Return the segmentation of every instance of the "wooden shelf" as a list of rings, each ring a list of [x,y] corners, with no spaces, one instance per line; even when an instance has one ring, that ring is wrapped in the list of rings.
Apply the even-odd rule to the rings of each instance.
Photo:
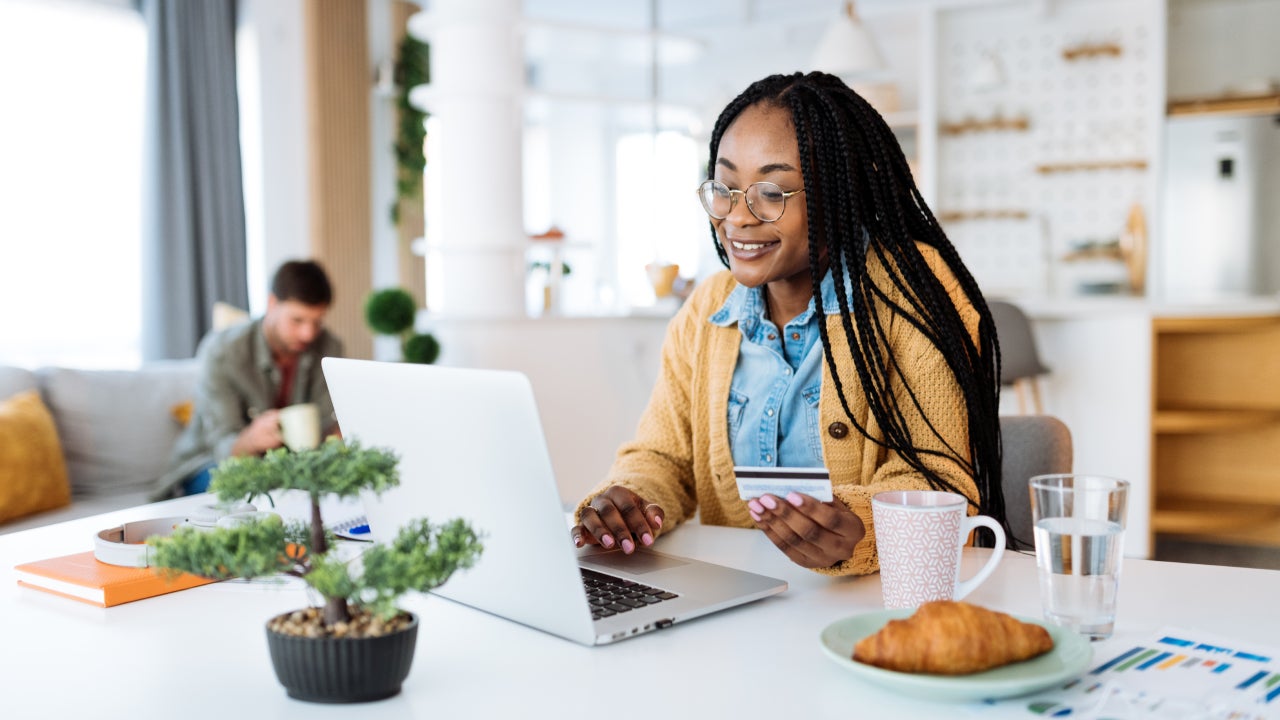
[[[1036,173],[1049,174],[1067,172],[1132,169],[1137,170],[1146,170],[1148,166],[1148,161],[1144,159],[1124,159],[1120,160],[1110,160],[1071,162],[1039,164],[1035,166]]]
[[[1169,101],[1167,108],[1168,115],[1173,116],[1223,114],[1243,115],[1271,114],[1280,112],[1280,93],[1274,92],[1268,94],[1256,95],[1223,96],[1207,98],[1176,100]]]
[[[1083,43],[1063,48],[1062,53],[1063,58],[1068,61],[1074,61],[1096,57],[1120,57],[1123,51],[1121,44],[1110,42],[1103,43]]]
[[[938,222],[960,222],[978,220],[1025,220],[1030,216],[1027,210],[1013,209],[981,209],[979,210],[966,210],[940,211],[937,215]]]
[[[1280,531],[1280,506],[1272,506],[1184,497],[1166,497],[1159,500],[1152,514],[1152,531],[1159,533],[1190,535],[1210,535],[1216,537],[1231,537],[1244,541],[1264,541]]]
[[[1156,318],[1153,323],[1158,333],[1197,334],[1228,333],[1262,329],[1280,324],[1280,317],[1275,314],[1263,314],[1254,316],[1244,316],[1166,317]]]
[[[1005,118],[998,115],[991,118],[981,120],[972,118],[967,118],[958,122],[944,122],[939,124],[938,130],[940,135],[947,136],[978,132],[1011,131],[1025,132],[1030,128],[1030,120],[1024,116]]]
[[[1208,433],[1246,429],[1263,425],[1280,422],[1280,411],[1232,409],[1233,410],[1159,410],[1154,414],[1153,428],[1156,433],[1175,434]]]

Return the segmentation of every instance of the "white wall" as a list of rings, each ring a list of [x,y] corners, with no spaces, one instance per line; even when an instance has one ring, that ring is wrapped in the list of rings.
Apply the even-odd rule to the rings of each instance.
[[[309,175],[310,171],[308,135],[309,109],[303,26],[304,0],[240,0],[239,7],[240,34],[239,41],[241,127],[249,262],[249,295],[255,315],[265,310],[266,292],[272,271],[283,261],[311,256]]]

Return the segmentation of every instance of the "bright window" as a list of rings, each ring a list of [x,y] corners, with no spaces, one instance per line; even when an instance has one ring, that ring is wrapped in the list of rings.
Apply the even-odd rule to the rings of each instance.
[[[140,229],[146,35],[143,17],[126,3],[55,0],[0,0],[0,88],[5,88],[4,113],[0,114],[0,349],[0,363],[29,366],[130,367],[140,363],[141,290]]]
[[[644,268],[650,263],[677,264],[683,277],[698,276],[703,246],[710,246],[706,216],[696,199],[695,190],[701,179],[697,143],[687,135],[674,132],[661,132],[656,135],[643,133],[625,135],[617,143],[617,274],[622,296],[631,307],[653,304],[653,291]]]

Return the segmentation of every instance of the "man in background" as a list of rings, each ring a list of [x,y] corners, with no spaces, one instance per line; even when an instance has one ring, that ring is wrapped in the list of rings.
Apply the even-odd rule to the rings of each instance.
[[[213,466],[229,456],[256,455],[283,445],[279,421],[279,409],[298,403],[314,403],[319,407],[320,425],[326,435],[338,433],[334,410],[320,364],[321,357],[343,355],[343,343],[324,329],[323,322],[332,301],[332,287],[323,267],[312,261],[289,261],[280,266],[273,277],[266,313],[261,318],[206,335],[195,354],[201,366],[191,419],[172,452],[169,469],[159,480],[154,497],[160,499],[206,491]]]

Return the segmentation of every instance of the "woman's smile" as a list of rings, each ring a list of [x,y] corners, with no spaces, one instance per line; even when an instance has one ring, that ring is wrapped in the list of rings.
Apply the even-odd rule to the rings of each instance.
[[[738,259],[749,260],[756,258],[768,252],[777,248],[779,241],[775,240],[746,240],[730,239],[729,243],[731,254]]]

